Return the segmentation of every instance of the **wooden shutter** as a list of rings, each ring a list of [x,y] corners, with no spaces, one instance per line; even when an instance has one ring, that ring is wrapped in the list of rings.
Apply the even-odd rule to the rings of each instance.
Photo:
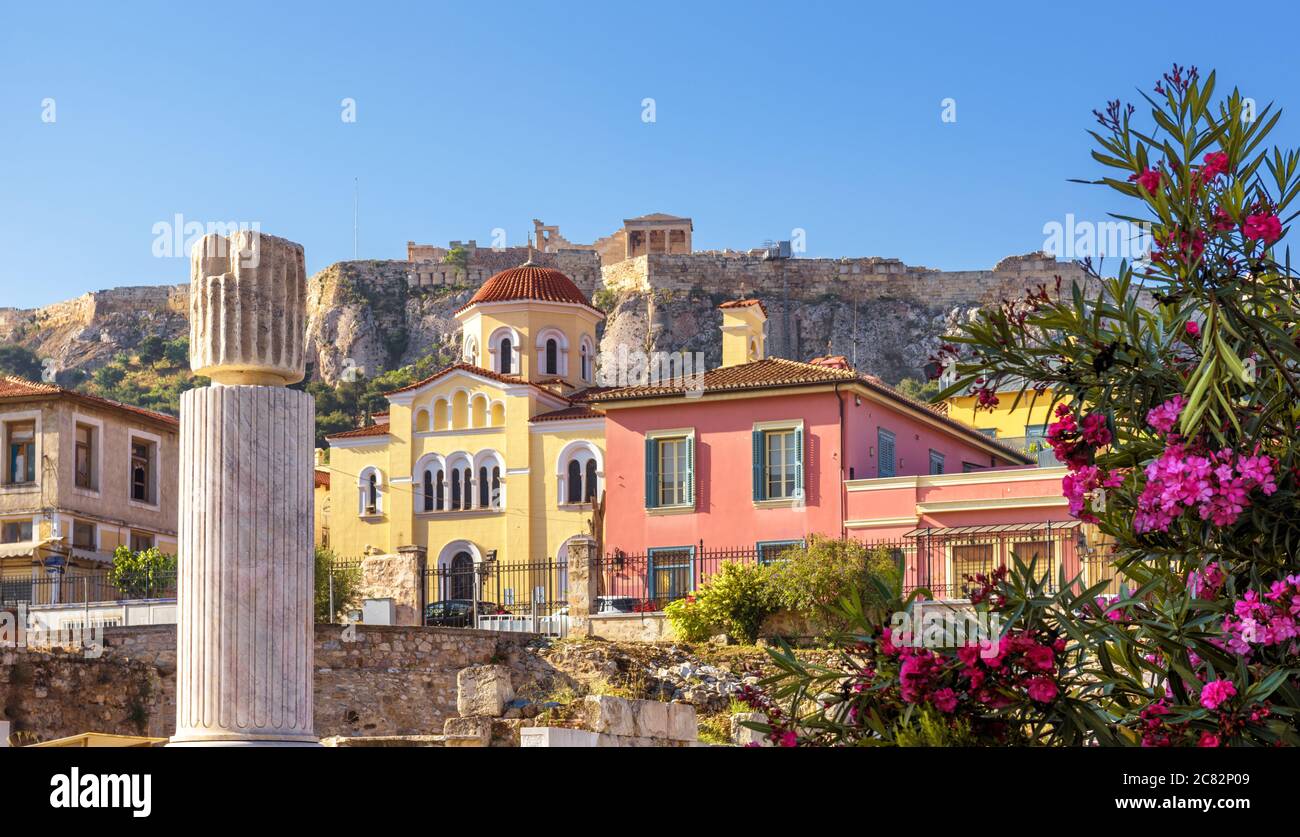
[[[878,477],[891,477],[896,475],[895,444],[894,435],[889,431],[878,427]]]
[[[796,455],[795,460],[795,484],[794,493],[796,497],[804,497],[804,446],[803,429],[801,427],[796,429],[794,435],[795,451]]]
[[[645,500],[645,508],[650,509],[657,507],[658,464],[657,445],[655,439],[645,439],[645,477],[646,481]]]
[[[686,455],[687,479],[687,503],[692,506],[695,506],[696,489],[696,477],[694,469],[694,459],[695,437],[692,435],[686,438],[684,447]]]
[[[765,435],[763,431],[755,430],[752,434],[752,448],[753,452],[752,465],[752,500],[759,501],[766,499],[765,482]]]

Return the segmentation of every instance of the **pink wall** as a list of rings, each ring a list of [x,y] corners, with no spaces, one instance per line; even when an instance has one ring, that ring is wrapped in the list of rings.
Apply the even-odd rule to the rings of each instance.
[[[840,404],[844,412],[845,478],[850,467],[858,480],[877,476],[877,428],[882,426],[895,433],[897,474],[928,474],[930,449],[945,454],[945,472],[961,472],[963,460],[989,466],[990,456],[955,432],[938,429],[891,407],[848,393],[829,392],[795,395],[770,390],[761,396],[721,401],[683,401],[667,406],[610,408],[606,418],[607,547],[637,555],[652,547],[689,546],[704,541],[706,549],[753,546],[757,541],[801,539],[815,533],[839,537],[841,532]],[[751,467],[753,423],[801,418],[805,424],[806,504],[798,508],[756,508],[752,499]],[[644,506],[645,434],[652,430],[694,427],[697,441],[697,511],[690,513],[650,514]],[[914,501],[896,515],[913,513]],[[864,515],[849,511],[848,519]]]
[[[607,548],[640,555],[648,548],[697,545],[702,539],[707,549],[754,546],[757,541],[799,539],[813,533],[840,534],[839,417],[835,395],[829,393],[715,401],[687,401],[669,406],[610,409],[606,419]],[[754,422],[803,419],[805,430],[805,465],[806,505],[798,508],[755,508],[752,497],[752,432]],[[645,434],[653,430],[693,427],[696,434],[696,512],[652,514],[645,509]]]

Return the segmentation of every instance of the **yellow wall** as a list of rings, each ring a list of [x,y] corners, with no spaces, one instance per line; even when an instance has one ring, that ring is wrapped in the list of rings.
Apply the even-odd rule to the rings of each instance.
[[[999,393],[999,405],[992,410],[976,410],[977,398],[973,396],[960,396],[947,399],[949,417],[983,430],[992,428],[997,430],[997,438],[1002,439],[1025,437],[1027,427],[1046,425],[1052,422],[1052,393],[1048,391],[1037,396],[1032,389],[1027,390],[1016,405],[1017,391]]]
[[[455,368],[435,376],[417,389],[390,394],[388,435],[331,439],[330,535],[334,552],[342,558],[361,557],[366,551],[390,553],[407,544],[425,547],[428,566],[433,568],[467,543],[479,559],[495,549],[498,562],[554,561],[566,540],[589,532],[590,504],[571,506],[560,502],[559,457],[570,442],[585,443],[603,463],[603,419],[530,422],[534,415],[567,407],[567,399],[530,384],[501,381]],[[549,327],[564,333],[568,347],[567,376],[570,390],[587,384],[581,379],[580,348],[585,334],[593,347],[599,313],[582,307],[523,302],[475,307],[460,315],[465,335],[477,338],[481,368],[492,362],[485,350],[489,338],[501,325],[513,327],[518,337],[519,376],[527,381],[553,378],[543,371],[536,336]],[[475,484],[473,509],[424,511],[424,464],[448,473],[468,460],[477,479],[483,466],[500,469],[501,508],[477,508],[481,496]],[[380,515],[360,515],[359,477],[372,467],[380,470],[383,486]],[[449,506],[452,494],[448,484],[443,501]]]

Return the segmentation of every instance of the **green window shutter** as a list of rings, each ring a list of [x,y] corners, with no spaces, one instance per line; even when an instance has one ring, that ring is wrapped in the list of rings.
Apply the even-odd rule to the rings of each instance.
[[[765,449],[765,435],[763,431],[755,430],[752,434],[752,446],[753,450],[752,467],[752,479],[753,501],[759,501],[765,499],[765,475],[764,471]]]
[[[803,428],[797,428],[794,435],[796,453],[795,464],[795,497],[804,497],[804,453]]]
[[[891,477],[896,475],[895,446],[895,438],[893,433],[882,428],[878,428],[878,477]]]
[[[645,505],[648,510],[657,506],[658,462],[656,441],[652,439],[645,439],[645,476],[646,482]]]
[[[687,438],[684,446],[686,453],[687,483],[687,505],[695,506],[696,490],[696,478],[694,468],[694,460],[695,438],[693,435]]]

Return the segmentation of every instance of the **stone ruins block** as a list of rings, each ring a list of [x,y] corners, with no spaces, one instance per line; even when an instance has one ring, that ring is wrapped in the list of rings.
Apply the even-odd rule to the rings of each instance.
[[[478,716],[501,717],[504,713],[507,705],[514,697],[514,691],[511,683],[509,669],[504,666],[492,665],[468,667],[459,671],[457,675],[457,712],[462,717]]]

